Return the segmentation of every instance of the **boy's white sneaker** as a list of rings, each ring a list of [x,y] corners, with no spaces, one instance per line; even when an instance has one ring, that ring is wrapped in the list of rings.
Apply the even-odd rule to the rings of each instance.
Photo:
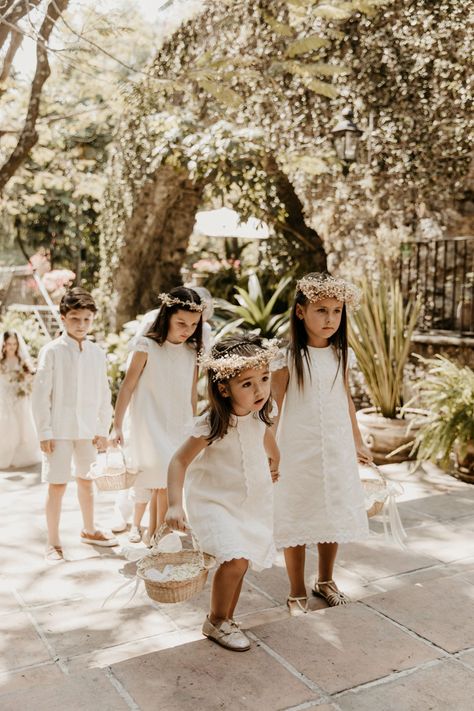
[[[132,543],[139,543],[142,539],[142,530],[140,526],[138,526],[132,525],[128,538],[128,540]]]
[[[117,539],[112,533],[98,529],[91,533],[83,529],[80,535],[81,541],[84,543],[100,546],[107,547],[111,547],[119,545],[119,541]]]

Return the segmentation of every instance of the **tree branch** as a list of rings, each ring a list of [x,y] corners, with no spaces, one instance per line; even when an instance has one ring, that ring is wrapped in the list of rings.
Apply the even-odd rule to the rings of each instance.
[[[4,82],[8,78],[13,60],[17,51],[21,44],[22,40],[22,34],[19,32],[12,31],[10,42],[9,46],[4,59],[3,66],[0,76],[0,84]],[[0,97],[4,91],[0,87]]]
[[[58,19],[68,6],[69,0],[52,0],[48,5],[47,11],[39,32],[39,41],[36,48],[37,60],[35,74],[32,83],[27,113],[24,125],[16,146],[11,155],[0,169],[0,195],[9,180],[26,158],[38,139],[38,134],[36,130],[36,124],[39,114],[41,94],[43,86],[50,74],[50,68],[47,50],[45,46],[48,42],[53,29]]]
[[[8,1],[3,2],[0,6],[0,11],[2,14],[0,17],[0,50],[3,46],[7,38],[11,31],[11,25],[15,26],[19,20],[29,13],[32,8],[38,6],[42,0],[22,0],[15,4],[14,2]]]

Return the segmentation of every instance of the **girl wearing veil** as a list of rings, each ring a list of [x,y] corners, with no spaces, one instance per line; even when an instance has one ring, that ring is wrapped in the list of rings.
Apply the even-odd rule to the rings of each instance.
[[[29,466],[42,460],[32,415],[30,393],[34,370],[25,341],[17,331],[7,330],[0,337],[0,469]]]

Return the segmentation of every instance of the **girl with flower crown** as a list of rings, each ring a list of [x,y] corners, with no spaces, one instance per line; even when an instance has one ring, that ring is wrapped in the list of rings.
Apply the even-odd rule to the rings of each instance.
[[[132,465],[140,470],[135,483],[135,503],[132,529],[130,533],[130,542],[139,542],[142,537],[141,520],[150,501],[148,536],[150,540],[164,520],[167,507],[167,471],[169,462],[174,452],[184,440],[197,408],[197,357],[202,345],[202,305],[199,296],[191,288],[177,287],[160,296],[162,305],[154,321],[147,332],[132,341],[130,347],[132,355],[124,380],[120,388],[116,404],[112,440],[115,446],[124,444],[123,421],[128,408],[127,446]]]
[[[371,457],[362,440],[348,386],[347,308],[356,307],[359,296],[358,289],[349,283],[326,274],[311,273],[298,281],[290,320],[291,338],[286,360],[272,375],[272,390],[280,412],[277,439],[281,453],[281,481],[275,495],[275,541],[277,548],[284,549],[290,592],[287,603],[291,615],[297,615],[306,611],[307,599],[304,574],[306,545],[317,544],[319,557],[317,581],[311,592],[325,599],[329,606],[348,604],[349,598],[339,590],[333,578],[333,571],[339,543],[363,540],[368,537],[368,525],[357,463],[370,463]]]
[[[187,525],[182,500],[183,486],[186,478],[185,492],[186,508],[191,528],[203,551],[215,557],[219,566],[213,579],[209,614],[203,625],[203,634],[227,649],[242,652],[250,648],[250,641],[234,622],[234,613],[249,564],[258,569],[270,567],[274,561],[272,483],[278,479],[278,451],[272,431],[269,364],[277,348],[264,345],[260,337],[248,335],[223,338],[201,361],[207,370],[209,411],[199,418],[191,435],[171,459],[168,475],[168,490],[169,506],[166,521],[170,528],[183,531]]]
[[[30,394],[34,370],[29,357],[28,349],[21,335],[16,331],[10,330],[3,333],[0,338],[0,469],[29,466],[40,461],[41,456],[32,414]]]

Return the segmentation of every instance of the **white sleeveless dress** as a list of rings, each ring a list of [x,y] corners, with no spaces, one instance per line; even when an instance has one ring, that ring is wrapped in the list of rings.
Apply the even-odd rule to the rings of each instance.
[[[32,413],[31,399],[29,395],[17,396],[18,384],[15,379],[15,374],[19,372],[20,368],[8,371],[0,371],[0,469],[29,466],[41,462],[41,453],[39,445],[39,440],[34,423]]]
[[[311,377],[305,364],[304,390],[298,388],[296,374],[289,363],[289,380],[278,428],[277,439],[281,455],[279,483],[275,490],[275,542],[278,549],[299,545],[332,542],[342,543],[367,539],[369,532],[363,490],[360,481],[347,397],[341,365],[338,370],[338,358],[332,346],[324,348],[309,347]]]
[[[188,519],[203,551],[216,557],[218,563],[241,558],[249,560],[251,567],[256,570],[271,567],[275,556],[273,537],[273,486],[263,442],[266,426],[258,417],[251,413],[245,416],[234,417],[226,435],[205,448],[189,467],[185,481],[185,500]],[[197,420],[191,436],[199,437],[209,435],[208,417],[206,413]]]
[[[186,438],[192,425],[193,415],[191,398],[193,381],[196,365],[196,351],[187,344],[173,344],[167,341],[161,346],[151,339],[144,336],[134,339],[130,347],[131,352],[147,352],[147,360],[131,399],[124,428],[126,443],[126,450],[132,465],[140,470],[134,485],[139,488],[167,488],[167,472],[170,459]]]

